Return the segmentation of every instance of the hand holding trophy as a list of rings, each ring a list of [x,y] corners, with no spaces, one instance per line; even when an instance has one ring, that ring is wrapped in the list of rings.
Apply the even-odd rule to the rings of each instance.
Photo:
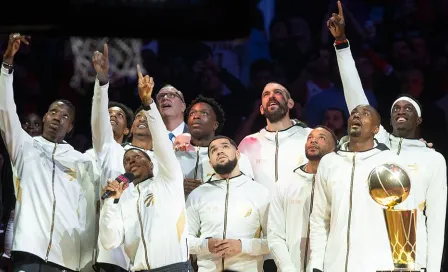
[[[417,209],[409,210],[395,210],[394,207],[404,201],[409,195],[411,187],[411,183],[410,178],[404,169],[395,164],[383,164],[373,169],[369,175],[368,180],[369,188],[369,192],[374,201],[381,205],[384,209],[384,212],[394,266],[394,271],[420,271],[416,264],[416,223]]]

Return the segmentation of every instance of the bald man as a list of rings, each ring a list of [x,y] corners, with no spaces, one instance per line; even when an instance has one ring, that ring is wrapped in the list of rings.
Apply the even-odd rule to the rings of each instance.
[[[359,271],[360,267],[365,272],[388,271],[393,270],[392,256],[382,207],[373,201],[369,193],[366,182],[370,173],[375,167],[387,163],[394,163],[406,169],[397,154],[389,150],[384,144],[378,143],[374,138],[380,128],[380,116],[374,108],[368,105],[360,105],[352,110],[348,122],[348,141],[341,144],[337,151],[326,155],[320,162],[315,179],[314,202],[313,209],[310,219],[310,241],[311,255],[310,266],[317,271]]]

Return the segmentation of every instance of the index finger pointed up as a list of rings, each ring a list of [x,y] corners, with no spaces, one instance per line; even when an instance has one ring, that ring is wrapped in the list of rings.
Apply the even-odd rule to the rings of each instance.
[[[106,59],[108,59],[108,45],[106,44],[104,44],[103,50],[103,54]]]
[[[344,17],[342,5],[340,1],[337,2],[338,10],[338,14],[341,18],[342,20]]]
[[[140,66],[141,65],[137,64],[137,71],[138,77],[139,79],[143,78],[142,72],[141,71]]]

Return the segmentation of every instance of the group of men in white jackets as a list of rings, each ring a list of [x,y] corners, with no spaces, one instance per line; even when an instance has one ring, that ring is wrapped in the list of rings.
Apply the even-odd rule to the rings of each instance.
[[[340,12],[329,19],[329,28],[336,40],[335,48],[347,104],[350,112],[346,138],[339,142],[332,130],[322,126],[312,129],[288,117],[294,103],[286,87],[274,82],[267,84],[262,93],[260,111],[266,118],[267,126],[259,132],[248,136],[238,146],[232,139],[218,135],[225,119],[222,110],[214,100],[200,97],[187,108],[182,94],[174,88],[165,89],[153,100],[154,80],[138,71],[138,88],[142,105],[131,119],[132,112],[120,103],[109,104],[108,93],[109,62],[107,44],[102,53],[95,51],[92,60],[97,76],[92,104],[92,132],[93,148],[83,155],[63,140],[73,128],[75,109],[69,101],[57,100],[51,104],[43,118],[43,136],[31,137],[22,128],[16,112],[13,88],[14,57],[22,44],[28,44],[27,38],[17,33],[11,35],[3,59],[0,76],[0,127],[15,173],[16,206],[12,255],[14,271],[88,271],[93,267],[98,271],[155,271],[185,272],[194,270],[192,263],[197,264],[198,271],[382,271],[394,269],[387,228],[381,208],[369,195],[367,180],[369,173],[376,167],[385,163],[394,163],[405,169],[411,180],[412,188],[409,198],[399,207],[417,210],[417,242],[415,264],[429,272],[440,272],[443,251],[447,192],[447,171],[444,157],[424,142],[416,138],[416,130],[422,121],[422,110],[417,101],[409,96],[400,96],[391,107],[392,134],[381,127],[381,118],[375,109],[369,106],[345,35],[342,10],[339,3]],[[160,109],[163,99],[175,100],[184,105],[190,138],[187,142],[175,141],[165,125]],[[115,176],[130,172],[130,181]],[[107,190],[110,198],[100,198]]]

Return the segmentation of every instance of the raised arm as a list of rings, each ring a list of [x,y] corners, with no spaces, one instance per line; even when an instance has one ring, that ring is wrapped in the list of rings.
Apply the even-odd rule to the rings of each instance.
[[[440,271],[441,268],[442,256],[444,245],[445,222],[447,201],[447,173],[446,162],[444,158],[441,154],[437,153],[439,158],[433,162],[436,166],[433,171],[429,186],[426,193],[426,220],[428,237],[427,235],[427,265],[426,267],[427,271]]]
[[[110,122],[110,117],[108,111],[108,105],[109,101],[108,94],[109,83],[108,78],[109,67],[108,50],[107,43],[104,46],[104,53],[100,53],[99,51],[95,51],[92,60],[94,68],[97,73],[97,77],[95,81],[94,93],[92,103],[91,123],[92,133],[92,139],[93,147],[98,156],[102,160],[107,151],[108,146],[115,141],[113,135],[113,131]]]
[[[282,271],[288,271],[292,272],[296,270],[291,259],[287,244],[286,243],[286,218],[283,205],[284,201],[279,190],[284,191],[283,186],[284,183],[278,182],[275,190],[273,196],[270,206],[269,212],[268,229],[268,244],[278,268]]]
[[[330,218],[331,203],[330,194],[328,191],[326,176],[324,172],[325,163],[321,160],[315,179],[315,189],[313,209],[310,218],[310,250],[311,248],[310,262],[311,268],[321,270],[319,271],[324,271],[323,267],[326,247],[330,226]]]
[[[350,113],[357,105],[368,105],[369,103],[364,91],[353,57],[351,53],[348,41],[346,40],[345,29],[345,21],[341,3],[338,1],[339,14],[335,14],[328,20],[327,25],[331,33],[335,39],[335,46],[338,65],[343,87],[346,104]]]
[[[3,56],[3,62],[0,74],[0,127],[3,139],[11,160],[14,165],[17,165],[17,160],[25,142],[32,142],[32,138],[22,129],[20,121],[16,112],[16,105],[14,101],[13,82],[13,58],[19,49],[22,42],[28,45],[28,42],[25,37],[18,34],[11,34],[8,42],[8,46]]]
[[[148,127],[152,135],[154,155],[155,155],[159,168],[158,173],[159,176],[163,176],[165,180],[170,182],[172,181],[179,182],[179,184],[183,184],[183,176],[181,167],[175,155],[172,143],[168,137],[168,132],[161,116],[157,108],[156,104],[151,97],[154,84],[153,79],[147,75],[144,78],[140,70],[140,65],[137,66],[138,74],[138,83],[139,95],[143,104],[148,124]]]

